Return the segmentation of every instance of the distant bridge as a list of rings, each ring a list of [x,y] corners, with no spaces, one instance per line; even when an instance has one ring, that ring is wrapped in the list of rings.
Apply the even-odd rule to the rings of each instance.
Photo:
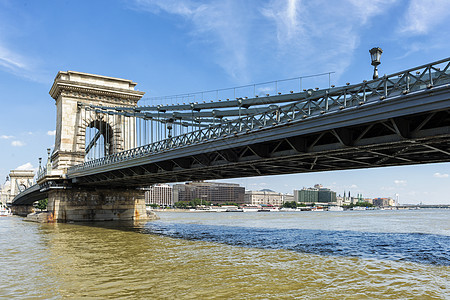
[[[57,102],[58,124],[55,147],[52,157],[52,167],[41,170],[38,176],[39,189],[17,195],[14,204],[32,203],[37,194],[57,189],[110,189],[140,187],[155,183],[299,173],[445,162],[450,161],[450,58],[442,60],[353,85],[296,91],[199,103],[169,105],[137,106],[137,102],[144,93],[134,91],[135,83],[125,80],[69,71],[59,73],[50,92]]]

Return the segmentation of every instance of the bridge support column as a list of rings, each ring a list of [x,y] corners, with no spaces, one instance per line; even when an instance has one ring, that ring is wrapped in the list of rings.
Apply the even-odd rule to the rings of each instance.
[[[23,217],[27,216],[27,215],[35,212],[35,209],[33,205],[15,205],[11,207],[11,211],[13,214],[14,215],[25,216]]]
[[[142,220],[147,219],[147,215],[145,203],[144,191],[140,190],[124,189],[98,189],[92,190],[80,188],[50,190],[48,196],[48,211],[53,214],[53,220],[57,222],[78,221],[98,221],[121,220]]]

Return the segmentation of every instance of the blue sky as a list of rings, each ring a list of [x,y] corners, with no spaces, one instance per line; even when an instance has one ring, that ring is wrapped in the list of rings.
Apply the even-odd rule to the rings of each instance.
[[[401,0],[271,1],[255,0],[189,1],[153,0],[41,1],[0,0],[0,101],[2,106],[0,117],[0,183],[11,169],[28,167],[37,168],[38,157],[46,157],[46,148],[53,146],[56,114],[54,102],[48,93],[57,72],[71,70],[129,79],[138,83],[137,89],[146,92],[146,97],[201,91],[333,71],[332,84],[356,83],[372,77],[372,70],[368,50],[376,45],[383,49],[382,62],[379,68],[380,74],[387,74],[448,57],[450,46],[448,20],[450,16],[450,0]],[[401,203],[450,203],[450,163],[428,165],[252,178],[228,181],[241,183],[249,189],[269,188],[281,192],[286,192],[320,183],[341,193],[350,190],[353,194],[362,193],[368,197],[392,197],[398,192]]]

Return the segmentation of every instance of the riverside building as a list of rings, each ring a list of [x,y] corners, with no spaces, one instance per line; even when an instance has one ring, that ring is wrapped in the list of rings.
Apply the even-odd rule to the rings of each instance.
[[[314,188],[304,188],[300,190],[294,190],[294,200],[299,203],[336,203],[337,199],[336,194],[337,193],[327,188],[325,188],[321,185],[316,184]]]
[[[252,205],[265,205],[282,206],[286,202],[290,201],[294,201],[293,195],[279,193],[272,191],[245,191],[245,203]]]
[[[379,207],[383,207],[394,206],[396,205],[396,201],[394,199],[390,198],[374,198],[373,201],[373,205]]]
[[[177,201],[185,201],[189,202],[195,199],[200,199],[206,202],[207,201],[213,204],[222,204],[229,203],[244,204],[245,188],[238,185],[240,184],[227,183],[209,182],[205,182],[202,181],[198,182],[191,182],[184,184],[177,184],[173,186],[174,191],[177,195]]]
[[[165,184],[157,184],[143,189],[147,192],[145,192],[145,201],[146,205],[155,204],[159,206],[166,207],[170,207],[174,205],[175,201],[175,199],[172,186]]]

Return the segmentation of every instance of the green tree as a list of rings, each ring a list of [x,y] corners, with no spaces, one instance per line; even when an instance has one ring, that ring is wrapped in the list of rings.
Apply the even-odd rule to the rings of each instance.
[[[343,207],[349,209],[357,206],[362,207],[373,207],[373,204],[372,204],[368,202],[358,202],[354,204],[353,203],[348,205],[343,205]]]
[[[47,208],[48,202],[48,198],[43,199],[39,200],[37,205],[36,207],[41,210],[46,210]]]
[[[283,205],[284,208],[292,208],[294,209],[298,207],[298,203],[294,201],[292,201],[288,202],[290,201],[286,202]]]
[[[177,208],[186,209],[188,206],[188,202],[186,201],[179,201],[177,202],[173,205]]]

